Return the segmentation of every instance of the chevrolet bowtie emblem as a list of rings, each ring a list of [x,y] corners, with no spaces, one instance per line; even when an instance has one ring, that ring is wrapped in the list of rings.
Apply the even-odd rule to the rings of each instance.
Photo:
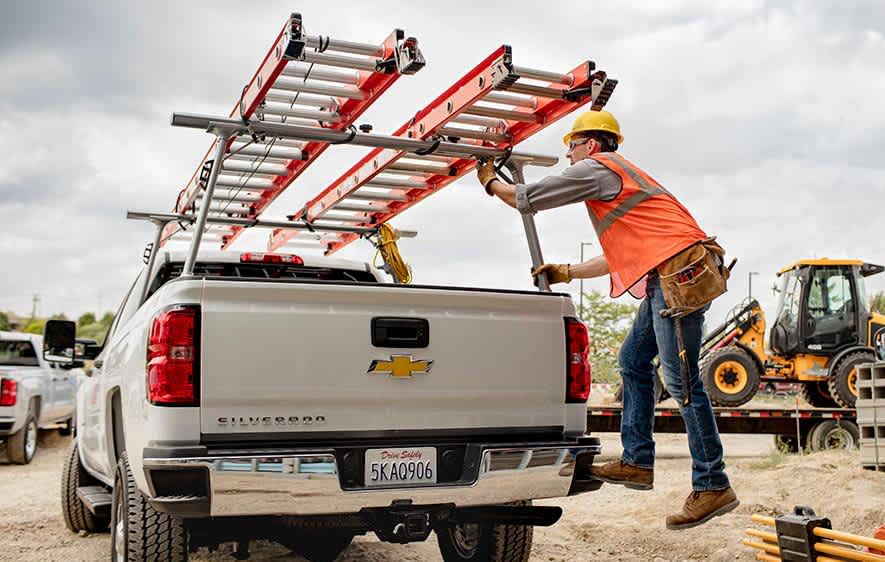
[[[373,360],[367,372],[369,374],[389,374],[396,378],[410,377],[414,374],[428,374],[434,361],[429,360],[414,360],[411,355],[391,355],[390,360]]]

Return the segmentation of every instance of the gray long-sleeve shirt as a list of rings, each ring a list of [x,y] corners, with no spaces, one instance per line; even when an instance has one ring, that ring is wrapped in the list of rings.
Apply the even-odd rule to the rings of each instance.
[[[590,199],[608,201],[613,199],[621,192],[622,184],[619,176],[595,160],[588,158],[571,165],[560,174],[548,176],[535,183],[516,184],[515,188],[517,209],[521,212],[535,212],[574,203],[582,202]]]

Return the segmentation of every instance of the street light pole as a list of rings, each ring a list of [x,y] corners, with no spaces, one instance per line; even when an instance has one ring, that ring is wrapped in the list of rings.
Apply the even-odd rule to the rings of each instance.
[[[759,272],[751,271],[749,272],[748,273],[748,298],[752,298],[752,277],[755,275],[759,275]]]
[[[583,317],[584,307],[583,309],[584,293],[584,280],[582,277],[579,281],[579,316]],[[592,245],[592,242],[585,242],[581,241],[580,244],[580,261],[582,264],[585,260],[584,253],[584,247]]]

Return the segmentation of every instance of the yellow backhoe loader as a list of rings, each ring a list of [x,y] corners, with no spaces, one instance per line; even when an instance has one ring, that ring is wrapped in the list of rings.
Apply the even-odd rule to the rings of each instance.
[[[803,397],[811,406],[853,408],[857,397],[856,368],[858,364],[885,358],[885,316],[870,311],[864,285],[864,278],[885,271],[885,267],[854,260],[811,259],[800,261],[779,270],[779,301],[776,318],[770,330],[768,351],[765,347],[766,320],[757,300],[749,299],[732,311],[724,323],[704,336],[701,354],[701,376],[715,406],[738,406],[747,402],[757,393],[760,381],[783,381],[801,383]]]

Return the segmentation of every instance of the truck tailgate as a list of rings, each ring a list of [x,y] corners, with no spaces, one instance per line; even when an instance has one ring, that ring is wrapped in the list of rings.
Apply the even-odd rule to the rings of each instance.
[[[461,289],[424,288],[400,286],[206,280],[202,296],[200,393],[202,433],[236,437],[254,433],[270,438],[308,432],[378,432],[394,430],[560,428],[565,424],[565,349],[564,316],[574,314],[571,300],[563,295]],[[430,327],[427,347],[409,348],[372,345],[372,318],[425,319]]]

